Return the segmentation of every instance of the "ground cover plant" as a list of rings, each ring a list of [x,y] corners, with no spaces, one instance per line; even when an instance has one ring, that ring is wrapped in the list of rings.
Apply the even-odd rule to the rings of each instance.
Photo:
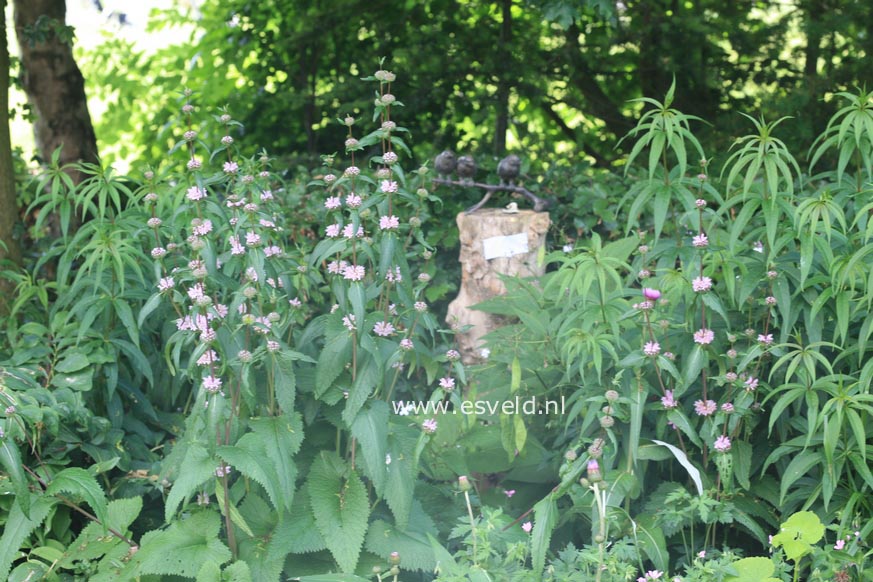
[[[55,212],[60,235],[28,270],[5,272],[17,285],[2,344],[0,440],[0,579],[23,580],[373,581],[866,580],[873,477],[867,462],[873,374],[870,351],[873,147],[873,100],[865,91],[839,93],[841,107],[809,152],[789,152],[779,136],[792,121],[747,118],[750,135],[739,137],[730,151],[711,158],[694,135],[702,121],[673,108],[673,88],[660,100],[645,98],[641,119],[627,137],[626,173],[600,181],[606,223],[565,222],[539,280],[507,280],[509,292],[478,307],[509,318],[488,340],[482,364],[465,366],[434,306],[453,289],[437,248],[450,222],[428,166],[411,157],[396,74],[382,68],[364,80],[373,90],[373,115],[336,119],[347,135],[341,149],[301,177],[285,180],[268,153],[238,150],[233,112],[201,109],[196,88],[179,93],[174,145],[163,163],[130,179],[96,163],[78,166],[88,179],[76,187],[55,159],[37,179],[38,233]],[[564,414],[438,414],[409,403],[502,402],[516,397],[564,400]]]

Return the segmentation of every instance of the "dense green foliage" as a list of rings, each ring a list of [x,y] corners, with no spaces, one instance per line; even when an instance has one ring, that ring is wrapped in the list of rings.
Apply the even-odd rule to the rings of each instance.
[[[368,79],[376,88],[375,129],[358,133],[365,121],[345,117],[344,155],[326,155],[307,181],[282,181],[266,152],[249,157],[235,143],[242,126],[226,111],[204,118],[191,91],[180,93],[177,139],[161,170],[146,169],[138,186],[101,166],[81,164],[89,179],[76,187],[56,165],[43,172],[34,206],[59,213],[61,234],[30,272],[8,273],[19,284],[4,338],[2,448],[0,575],[16,581],[33,574],[56,580],[284,580],[526,581],[655,579],[662,571],[685,580],[865,579],[865,547],[872,534],[867,443],[871,430],[870,289],[873,98],[864,92],[839,94],[842,105],[809,153],[810,178],[778,135],[789,124],[754,120],[717,176],[695,132],[700,122],[674,107],[674,87],[662,101],[645,98],[645,112],[629,135],[628,190],[619,176],[600,183],[618,227],[608,238],[595,233],[544,257],[552,267],[539,281],[508,280],[509,293],[479,307],[509,317],[509,324],[491,335],[484,363],[464,367],[430,307],[448,291],[429,239],[441,237],[441,204],[425,167],[410,172],[393,72],[380,71]],[[515,416],[481,409],[475,414],[451,414],[469,402],[497,403],[533,397],[563,402],[566,408]],[[410,401],[444,404],[443,413],[412,408]],[[91,217],[74,232],[66,228],[75,213]],[[39,275],[48,264],[56,275],[50,281]],[[211,148],[202,135],[223,135]]]
[[[25,188],[34,245],[23,268],[2,273],[16,285],[0,343],[0,579],[361,582],[869,581],[873,476],[868,464],[873,407],[873,318],[873,95],[860,88],[871,7],[811,0],[783,10],[715,2],[411,2],[401,5],[237,1],[204,3],[195,30],[197,58],[175,45],[133,58],[121,37],[109,40],[83,68],[111,105],[98,130],[105,144],[140,161],[128,177],[106,164],[77,164],[86,180],[76,186],[55,155]],[[476,307],[505,318],[475,365],[462,364],[441,306],[458,287],[453,216],[476,192],[437,187],[425,160],[443,146],[490,155],[501,151],[504,125],[512,148],[526,151],[527,188],[559,200],[542,278],[506,280],[508,292]],[[178,26],[188,21],[174,11],[155,15],[153,26]],[[535,402],[529,414],[499,412],[503,402]],[[483,173],[493,177],[495,162],[480,158]]]
[[[373,94],[350,80],[360,77],[386,54],[392,67],[406,72],[404,101],[416,123],[413,145],[421,160],[448,146],[480,155],[480,162],[508,147],[526,152],[535,178],[552,167],[589,160],[605,166],[623,160],[612,148],[632,126],[640,108],[629,100],[664,93],[676,77],[678,107],[713,124],[698,129],[709,151],[723,153],[743,126],[735,111],[759,111],[772,120],[788,114],[797,118],[786,140],[795,152],[806,149],[837,106],[831,91],[852,89],[866,80],[866,61],[873,50],[873,9],[867,3],[806,0],[795,3],[651,0],[619,2],[599,0],[534,0],[482,2],[435,0],[375,4],[353,0],[318,3],[293,0],[203,2],[195,12],[165,11],[152,19],[151,28],[171,32],[178,44],[142,52],[118,34],[81,60],[90,91],[104,99],[110,108],[97,125],[104,156],[119,152],[140,161],[159,161],[172,138],[173,94],[185,85],[203,89],[200,104],[213,109],[227,104],[246,128],[244,142],[297,162],[334,149],[343,133],[331,122],[346,114],[368,113]]]

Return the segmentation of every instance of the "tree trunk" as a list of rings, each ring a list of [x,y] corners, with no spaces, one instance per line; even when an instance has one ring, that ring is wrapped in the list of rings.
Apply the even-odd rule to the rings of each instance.
[[[509,126],[509,102],[512,85],[510,75],[514,73],[514,68],[511,62],[512,18],[512,0],[501,0],[501,11],[502,19],[498,44],[499,63],[497,69],[498,75],[497,102],[496,107],[497,111],[495,127],[494,146],[494,152],[496,156],[502,156],[506,150],[506,139]]]
[[[22,83],[35,116],[34,131],[36,145],[43,160],[50,160],[55,149],[63,145],[60,160],[62,164],[79,161],[98,162],[96,139],[87,106],[83,77],[73,57],[71,44],[57,37],[56,27],[64,27],[66,9],[65,0],[14,0],[16,33],[21,50],[22,72]],[[34,29],[48,32],[41,38],[35,38]],[[76,184],[82,179],[75,172],[72,176]]]
[[[9,57],[6,30],[6,0],[0,0],[0,269],[4,268],[3,264],[7,259],[17,263],[20,259],[20,246],[14,235],[15,219],[18,215],[17,208],[9,123]],[[8,311],[7,297],[11,297],[11,282],[0,278],[0,316]]]

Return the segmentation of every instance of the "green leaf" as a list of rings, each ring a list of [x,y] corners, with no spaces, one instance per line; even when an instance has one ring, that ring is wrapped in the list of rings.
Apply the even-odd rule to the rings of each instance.
[[[237,526],[241,531],[251,538],[256,537],[251,528],[234,503],[231,501],[229,509],[231,522]],[[227,515],[227,509],[224,496],[224,489],[219,481],[215,479],[215,493],[219,508],[223,517]]]
[[[418,458],[416,452],[418,441],[418,432],[408,427],[398,427],[394,426],[389,434],[388,441],[388,451],[392,458],[392,462],[387,468],[387,481],[385,491],[385,498],[394,516],[396,525],[402,528],[408,527],[408,523],[413,505],[414,493],[416,482]]]
[[[348,332],[343,328],[327,340],[319,356],[316,368],[316,385],[315,394],[319,399],[340,375],[343,371],[346,364],[351,361],[352,347],[352,339]]]
[[[382,520],[377,520],[372,523],[367,533],[365,546],[367,550],[388,561],[392,552],[397,551],[402,558],[403,570],[433,571],[436,563],[433,549],[428,539],[428,534],[437,535],[437,530],[432,520],[422,509],[420,504],[414,503],[408,526],[404,529]]]
[[[137,323],[140,328],[152,312],[161,304],[162,296],[160,293],[153,293],[141,309],[137,322]]]
[[[0,580],[6,580],[12,563],[18,555],[19,549],[32,532],[45,520],[56,501],[52,498],[34,495],[32,500],[28,500],[27,505],[30,509],[29,516],[22,511],[20,502],[12,505],[3,527],[3,532],[0,538]]]
[[[531,551],[532,567],[535,576],[540,577],[545,565],[545,557],[548,550],[552,533],[557,523],[558,513],[556,501],[553,494],[549,494],[534,506],[534,525],[531,537]]]
[[[221,569],[218,564],[211,562],[205,562],[197,574],[195,582],[221,582]]]
[[[350,284],[348,294],[356,324],[360,330],[364,324],[366,312],[366,290],[363,284],[364,283],[354,282]]]
[[[65,469],[56,475],[48,485],[46,489],[46,495],[57,495],[61,493],[66,493],[83,500],[89,505],[105,530],[107,526],[107,501],[103,490],[94,476],[85,469],[75,467]]]
[[[246,562],[238,561],[225,568],[223,576],[223,582],[252,582],[253,579],[249,565]]]
[[[58,565],[63,568],[71,568],[77,562],[87,563],[103,557],[119,544],[123,544],[126,552],[127,545],[120,539],[112,535],[106,535],[103,526],[92,522],[85,527],[73,543],[69,545]],[[124,533],[139,515],[142,509],[143,501],[141,497],[129,498],[114,500],[109,503],[107,509],[108,520],[107,525],[117,531]]]
[[[278,481],[278,490],[284,492],[283,496],[285,508],[290,511],[296,486],[297,467],[292,458],[299,450],[304,438],[302,420],[298,412],[293,414],[275,417],[259,418],[251,419],[250,424],[252,429],[263,441],[268,461],[273,464]]]
[[[359,476],[347,467],[344,461],[334,454],[322,451],[311,467],[308,482],[312,509],[318,529],[340,569],[347,573],[355,570],[366,533],[370,508],[366,490]]]
[[[78,351],[74,351],[67,354],[54,368],[56,373],[65,374],[72,374],[83,370],[90,366],[90,361],[84,353]]]
[[[368,580],[352,574],[326,574],[322,575],[315,575],[291,578],[290,580],[294,582],[369,582]]]
[[[25,516],[29,516],[30,500],[31,498],[27,480],[20,457],[20,453],[17,444],[10,438],[5,438],[0,441],[0,462],[5,470],[13,486],[16,496],[16,501]]]
[[[206,563],[221,565],[231,559],[231,552],[218,538],[222,520],[217,512],[210,510],[200,510],[184,520],[174,523],[167,530],[157,530],[146,533],[141,540],[141,547],[133,556],[125,569],[121,573],[118,579],[129,579],[141,574],[171,575],[195,578]]]
[[[278,356],[273,359],[273,377],[276,400],[285,414],[293,414],[296,394],[296,378],[294,370],[294,361],[291,355],[280,352]]]
[[[800,453],[792,459],[782,476],[780,490],[780,503],[784,500],[789,488],[800,478],[807,474],[812,468],[824,461],[823,456],[820,450],[807,450]]]
[[[316,525],[314,516],[311,510],[311,501],[308,490],[308,485],[304,484],[295,495],[290,515],[275,527],[268,549],[271,556],[280,556],[283,560],[288,553],[303,554],[317,552],[328,548]]]
[[[266,452],[266,445],[262,436],[252,433],[247,433],[239,440],[235,446],[223,446],[217,447],[216,452],[219,457],[225,461],[241,474],[253,480],[261,485],[275,508],[281,510],[284,502],[277,486],[279,482],[275,467],[269,459]]]
[[[351,425],[359,411],[377,386],[382,378],[378,362],[375,357],[369,355],[358,359],[358,368],[354,383],[349,391],[349,395],[344,409],[342,415],[343,421]]]
[[[653,443],[666,447],[674,456],[686,470],[694,483],[698,491],[698,495],[703,496],[703,485],[700,472],[689,460],[684,452],[680,449],[668,443],[657,440],[652,440]]]
[[[741,487],[747,490],[751,488],[750,479],[750,474],[752,454],[752,447],[748,442],[737,440],[731,445],[731,451],[733,466],[733,473]]]
[[[428,538],[431,544],[434,554],[436,562],[435,573],[442,575],[457,575],[461,574],[461,569],[453,557],[440,543],[434,536],[428,534]]]
[[[205,483],[214,477],[218,464],[200,443],[190,443],[185,453],[184,459],[179,469],[179,475],[174,481],[166,500],[165,511],[165,521],[170,522],[179,507],[183,503]]]
[[[775,566],[770,558],[762,557],[751,557],[742,559],[731,564],[738,574],[737,576],[727,576],[724,582],[779,582],[779,578],[771,577],[775,570]]]
[[[351,427],[352,434],[360,444],[360,449],[365,461],[365,474],[373,482],[377,495],[383,496],[387,473],[387,467],[386,463],[389,413],[389,408],[385,401],[374,401],[372,405],[358,414]]]
[[[701,372],[707,361],[707,354],[701,345],[695,345],[692,350],[688,358],[685,366],[684,381],[684,385],[686,388],[690,386],[699,379]]]

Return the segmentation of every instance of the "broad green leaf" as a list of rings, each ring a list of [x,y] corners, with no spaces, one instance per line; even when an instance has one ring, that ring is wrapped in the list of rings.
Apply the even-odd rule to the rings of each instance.
[[[22,510],[20,502],[12,505],[3,527],[3,532],[0,538],[0,580],[6,580],[12,563],[16,559],[19,549],[32,532],[43,522],[56,502],[54,498],[34,495],[27,505],[30,509],[29,516],[26,516]]]
[[[360,445],[360,450],[366,462],[365,467],[365,473],[373,482],[377,495],[382,496],[384,492],[387,466],[386,464],[389,412],[388,404],[383,401],[374,401],[372,405],[358,413],[351,427],[352,434],[357,440]]]
[[[317,527],[311,508],[311,501],[308,490],[308,485],[304,484],[294,496],[291,512],[289,516],[277,525],[271,537],[268,549],[269,555],[283,558],[289,553],[304,554],[316,552],[326,549],[326,544]]]
[[[59,567],[70,568],[76,562],[87,563],[98,559],[109,553],[116,546],[123,543],[125,553],[128,548],[122,540],[112,535],[107,535],[104,529],[101,525],[91,522],[84,528],[74,542],[69,545],[62,559],[59,563]],[[107,525],[119,532],[125,533],[140,513],[143,505],[142,497],[134,497],[114,500],[109,503],[107,509],[108,520]]]
[[[46,495],[58,495],[64,492],[75,499],[81,499],[89,505],[105,531],[107,524],[107,501],[103,490],[94,476],[85,469],[73,467],[62,470],[56,475],[48,485],[46,489]]]
[[[366,490],[360,478],[335,454],[323,451],[311,465],[308,483],[312,509],[318,529],[340,569],[347,573],[354,571],[358,561],[367,528],[370,507]]]
[[[166,530],[157,530],[146,533],[142,539],[139,551],[135,553],[119,576],[120,579],[129,579],[141,574],[174,575],[195,578],[206,562],[221,565],[231,559],[231,552],[218,538],[221,527],[221,519],[217,512],[209,510],[200,510],[183,520],[172,523]]]
[[[430,528],[423,528],[421,523],[417,522],[414,513],[408,529],[402,530],[382,520],[377,520],[371,524],[366,536],[366,549],[384,559],[389,560],[391,552],[398,551],[402,559],[403,570],[432,571],[436,565],[433,549],[428,540],[428,534],[438,534],[432,523]]]
[[[770,558],[762,557],[751,557],[742,559],[732,563],[731,566],[737,571],[738,575],[734,576],[729,575],[725,578],[725,582],[779,582],[780,579],[772,577],[775,571],[775,566]]]
[[[190,443],[185,453],[184,460],[178,470],[178,476],[174,481],[166,500],[165,511],[165,521],[170,522],[180,505],[184,503],[190,496],[196,492],[207,482],[215,477],[215,473],[218,463],[211,457],[206,449],[200,443]]]
[[[297,468],[293,458],[299,450],[304,438],[302,419],[298,413],[274,417],[255,418],[250,421],[251,428],[263,441],[268,461],[272,463],[278,480],[278,490],[282,492],[285,508],[290,511],[296,486]]]
[[[343,328],[334,335],[328,338],[319,356],[316,368],[316,380],[315,395],[320,398],[340,375],[343,371],[346,364],[351,361],[352,349],[352,336]]]
[[[281,510],[285,503],[283,496],[289,493],[283,493],[277,488],[279,481],[275,466],[270,460],[266,452],[266,445],[263,436],[253,433],[247,433],[239,440],[235,446],[219,446],[216,450],[217,455],[244,476],[253,480],[261,485],[275,508]]]

